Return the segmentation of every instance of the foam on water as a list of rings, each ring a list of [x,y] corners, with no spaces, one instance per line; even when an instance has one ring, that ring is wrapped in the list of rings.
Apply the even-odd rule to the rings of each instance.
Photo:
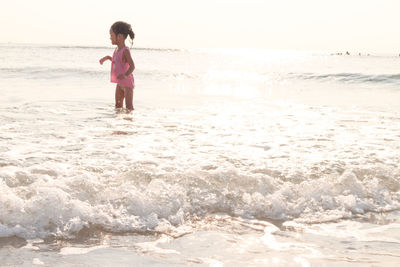
[[[328,107],[312,108],[294,105],[257,105],[239,102],[234,105],[210,105],[194,109],[148,109],[143,107],[132,115],[117,114],[94,107],[83,107],[77,103],[28,103],[21,107],[2,110],[1,125],[3,144],[1,151],[0,235],[4,237],[16,235],[24,238],[73,237],[83,229],[94,227],[113,232],[174,232],[178,227],[189,225],[205,216],[221,213],[248,218],[267,220],[292,220],[309,223],[332,221],[343,218],[351,218],[371,212],[387,212],[400,208],[398,157],[399,145],[399,119],[384,113],[363,112],[361,116],[358,110],[336,110]]]

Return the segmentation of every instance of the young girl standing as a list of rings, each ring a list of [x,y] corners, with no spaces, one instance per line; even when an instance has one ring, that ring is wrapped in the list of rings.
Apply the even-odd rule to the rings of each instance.
[[[125,41],[128,35],[133,43],[134,36],[134,32],[133,32],[130,24],[119,21],[113,24],[110,29],[110,37],[112,45],[117,45],[112,57],[106,56],[100,59],[100,64],[103,64],[107,60],[112,60],[111,71],[111,83],[117,83],[115,94],[115,108],[122,108],[124,97],[125,99],[125,105],[129,112],[133,110],[133,98],[134,80],[132,72],[135,70],[135,66],[131,56],[129,48],[125,45]]]

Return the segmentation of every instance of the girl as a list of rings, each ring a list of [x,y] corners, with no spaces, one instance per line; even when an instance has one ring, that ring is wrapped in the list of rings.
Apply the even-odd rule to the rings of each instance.
[[[130,24],[120,21],[113,23],[110,29],[110,37],[112,45],[117,45],[112,57],[106,56],[99,60],[100,64],[102,64],[107,60],[112,60],[111,71],[111,83],[117,83],[115,94],[115,108],[122,108],[124,97],[125,99],[125,105],[130,113],[133,109],[133,98],[134,80],[132,72],[135,70],[135,66],[131,56],[129,48],[124,44],[128,34],[133,44],[134,34]]]

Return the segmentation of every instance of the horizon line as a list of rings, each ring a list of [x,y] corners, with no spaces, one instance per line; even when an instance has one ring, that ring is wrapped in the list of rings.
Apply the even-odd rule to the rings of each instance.
[[[351,56],[358,55],[365,56],[388,55],[395,55],[400,57],[400,53],[394,52],[354,52],[351,50],[342,51],[322,50],[315,50],[293,49],[262,48],[253,48],[247,47],[237,48],[225,47],[203,48],[178,48],[164,47],[166,48],[158,47],[138,47],[132,46],[131,49],[137,50],[160,51],[173,51],[208,50],[210,51],[215,50],[224,50],[228,51],[241,50],[267,51],[286,51],[297,52],[322,53],[326,53],[330,55],[346,55],[347,51]],[[33,46],[51,47],[58,48],[81,48],[85,49],[89,48],[100,49],[109,49],[115,47],[112,45],[101,45],[79,44],[71,44],[49,43],[33,43],[11,42],[0,42],[0,45],[10,45]]]

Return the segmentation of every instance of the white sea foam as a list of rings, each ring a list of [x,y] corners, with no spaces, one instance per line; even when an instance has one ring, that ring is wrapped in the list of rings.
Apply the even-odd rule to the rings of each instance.
[[[30,104],[12,111],[18,116],[29,110],[36,113],[39,121],[29,119],[5,120],[1,127],[7,130],[5,136],[9,140],[7,150],[2,152],[3,166],[0,173],[1,203],[1,236],[15,235],[27,238],[54,236],[71,237],[83,229],[93,227],[115,232],[142,232],[172,229],[190,222],[191,218],[216,213],[222,213],[249,218],[284,220],[296,220],[309,223],[329,221],[361,215],[371,211],[386,212],[400,208],[398,160],[398,125],[383,114],[365,113],[360,120],[347,120],[355,111],[340,112],[329,108],[310,109],[300,106],[251,107],[252,113],[245,112],[247,105],[238,103],[237,107],[221,106],[202,107],[199,114],[189,108],[183,111],[163,109],[137,111],[132,119],[127,115],[108,115],[102,118],[74,114],[75,105],[57,104],[60,112],[48,113],[49,108],[36,109]],[[385,126],[385,139],[374,138]],[[78,120],[69,120],[74,115],[83,116]],[[329,121],[314,119],[319,116],[327,117]],[[265,114],[259,109],[275,109]],[[371,124],[380,117],[380,125]]]
[[[62,248],[60,252],[58,253],[61,255],[76,255],[85,254],[98,249],[106,248],[106,246],[93,246],[95,247],[86,248],[70,247],[66,247]]]

